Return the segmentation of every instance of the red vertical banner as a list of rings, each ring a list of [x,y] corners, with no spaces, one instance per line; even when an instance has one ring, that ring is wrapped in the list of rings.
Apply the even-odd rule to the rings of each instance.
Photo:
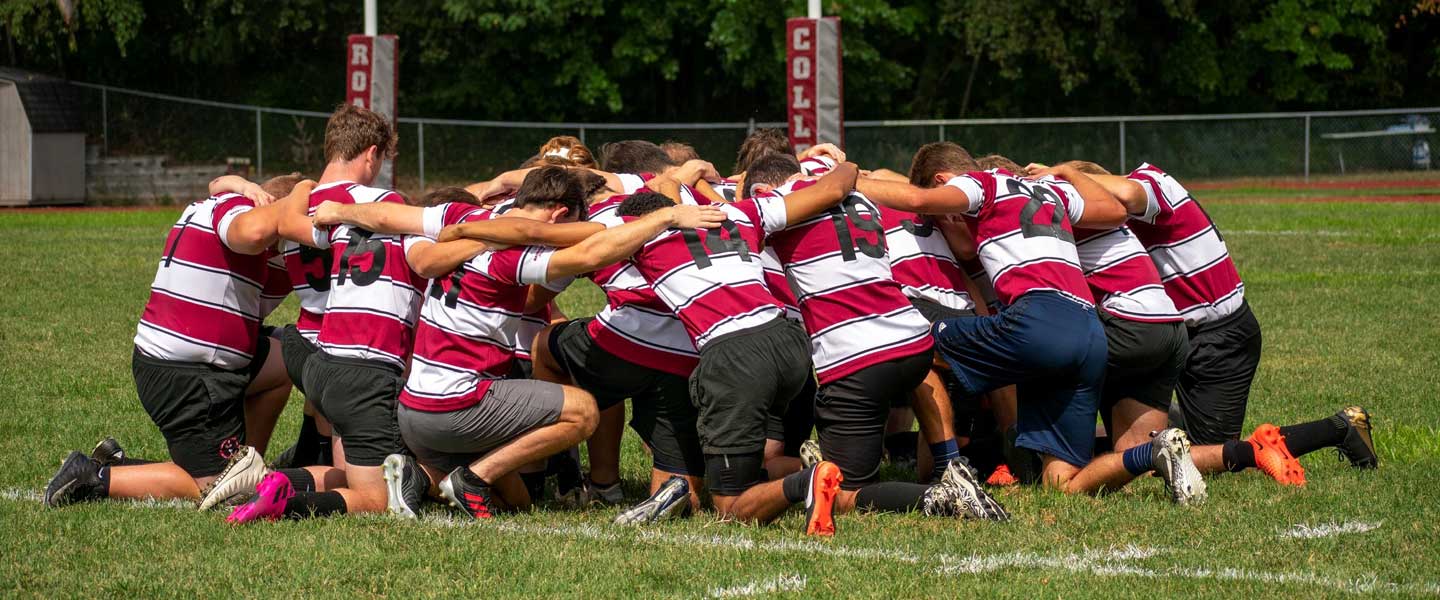
[[[396,104],[396,93],[398,81],[398,39],[396,35],[367,36],[353,33],[347,41],[346,102],[354,105],[372,110],[388,117],[394,126],[397,117]],[[387,160],[375,183],[377,187],[391,187],[393,182],[393,164]]]
[[[788,19],[786,29],[787,107],[789,136],[792,147],[799,151],[819,143],[833,143],[843,147],[843,118],[842,69],[839,20],[836,16],[818,19],[798,18]]]

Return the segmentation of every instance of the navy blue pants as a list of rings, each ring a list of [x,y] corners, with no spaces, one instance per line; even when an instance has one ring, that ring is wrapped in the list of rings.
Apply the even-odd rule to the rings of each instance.
[[[1017,385],[1017,446],[1052,456],[1081,468],[1093,458],[1095,423],[1107,360],[1107,340],[1095,310],[1053,292],[1035,291],[1022,296],[993,316],[943,320],[931,326],[939,351],[951,367],[965,395],[973,396],[1012,384]]]

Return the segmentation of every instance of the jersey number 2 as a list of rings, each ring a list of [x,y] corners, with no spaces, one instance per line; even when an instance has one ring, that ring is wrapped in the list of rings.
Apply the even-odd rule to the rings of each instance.
[[[1028,201],[1021,212],[1019,220],[1023,237],[1027,238],[1038,237],[1053,237],[1074,244],[1073,233],[1063,227],[1068,214],[1060,198],[1051,190],[1043,186],[1030,186],[1013,179],[1008,179],[1007,184],[1010,193],[1028,197]],[[1050,223],[1035,223],[1035,217],[1046,204],[1052,207]]]

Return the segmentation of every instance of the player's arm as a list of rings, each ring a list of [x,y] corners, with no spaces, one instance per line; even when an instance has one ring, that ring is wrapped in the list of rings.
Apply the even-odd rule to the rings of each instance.
[[[209,195],[214,196],[223,193],[236,193],[244,196],[255,202],[257,206],[264,206],[273,203],[276,199],[257,184],[239,176],[233,175],[223,175],[212,180],[209,184]]]
[[[525,306],[523,310],[524,314],[531,314],[539,311],[552,303],[553,300],[558,296],[560,292],[555,290],[550,289],[542,285],[536,285],[532,284],[529,289]]]
[[[279,235],[279,224],[287,208],[292,209],[295,204],[305,205],[316,183],[310,180],[305,180],[295,185],[290,194],[278,202],[258,207],[240,214],[233,218],[226,229],[224,243],[231,250],[242,254],[255,255],[274,245]]]
[[[972,233],[964,222],[957,218],[953,218],[948,215],[940,215],[932,217],[937,228],[956,258],[963,260],[973,260],[977,254],[977,247]]]
[[[709,182],[701,180],[697,183],[694,189],[712,203],[723,204],[727,202],[723,196],[713,188]]]
[[[797,160],[802,161],[818,156],[826,156],[838,163],[842,163],[846,161],[846,154],[840,149],[832,143],[821,143],[810,147],[797,154]]]
[[[1107,229],[1120,226],[1128,219],[1129,214],[1126,208],[1115,196],[1089,176],[1081,172],[1072,165],[1063,164],[1040,171],[1040,176],[1050,175],[1068,181],[1079,193],[1084,202],[1083,211],[1073,223],[1077,226],[1096,229]]]
[[[1108,174],[1099,174],[1089,171],[1080,171],[1085,173],[1088,177],[1103,187],[1121,203],[1131,215],[1144,215],[1149,207],[1147,194],[1141,184],[1126,177]],[[1025,168],[1027,172],[1032,177],[1042,176],[1049,167],[1033,163]],[[1078,167],[1083,161],[1068,161],[1056,167],[1066,166]]]
[[[974,205],[969,194],[963,190],[949,185],[944,185],[931,188],[922,188],[906,183],[868,178],[856,181],[856,189],[868,198],[882,205],[902,210],[924,214],[957,213],[970,211],[979,199],[975,199]]]
[[[375,202],[363,204],[348,204],[329,201],[324,201],[316,207],[313,220],[315,226],[331,226],[344,223],[377,233],[390,234],[424,234],[424,208],[406,205],[393,202]]]
[[[963,273],[962,269],[961,279],[966,292],[970,297],[974,306],[975,313],[980,316],[990,316],[992,312],[986,302],[978,284],[967,274]]]
[[[678,204],[682,203],[681,191],[682,181],[675,176],[670,174],[656,176],[646,183],[646,187],[652,191],[659,193],[672,201]]]
[[[840,164],[825,175],[821,177],[812,185],[786,195],[784,201],[786,216],[786,223],[792,224],[801,222],[821,213],[838,203],[856,189],[858,168],[854,163],[846,162]]]
[[[889,181],[903,183],[909,183],[909,178],[902,174],[885,168],[881,168],[869,171],[862,171],[861,176],[866,178],[883,181]]]
[[[584,221],[554,224],[521,217],[499,217],[490,220],[461,223],[444,228],[437,239],[444,242],[465,238],[483,240],[505,246],[528,245],[542,245],[560,248],[577,244],[606,229],[603,224]]]
[[[726,218],[725,213],[717,207],[705,206],[678,205],[657,210],[633,221],[596,233],[578,244],[556,251],[549,261],[547,272],[548,281],[593,271],[631,256],[647,242],[666,229],[672,227],[684,229],[717,228]]]
[[[406,260],[414,272],[425,278],[437,278],[453,271],[465,262],[485,251],[488,247],[483,241],[464,239],[448,242],[437,243],[424,239],[412,243],[406,253]]]
[[[308,214],[309,202],[309,191],[303,194],[297,194],[300,188],[298,183],[296,189],[282,200],[269,207],[276,209],[276,229],[278,237],[311,247],[323,247],[327,244],[321,242],[327,238],[324,231],[316,229],[312,220]]]

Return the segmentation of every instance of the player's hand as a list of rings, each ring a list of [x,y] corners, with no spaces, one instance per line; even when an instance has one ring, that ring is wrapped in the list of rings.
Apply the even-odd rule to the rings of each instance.
[[[1024,174],[1029,177],[1036,178],[1048,175],[1054,175],[1056,167],[1052,167],[1039,163],[1029,163],[1024,169]]]
[[[832,143],[822,143],[810,147],[801,152],[797,158],[802,161],[817,156],[827,156],[838,163],[846,161],[846,155],[844,151],[840,149]]]
[[[257,207],[268,205],[276,201],[275,197],[262,189],[260,185],[246,181],[240,188],[239,193],[254,202]]]
[[[674,177],[683,184],[692,186],[702,180],[714,183],[720,182],[721,178],[712,163],[698,159],[685,161],[674,173]]]
[[[312,223],[317,228],[334,225],[342,223],[340,211],[343,204],[332,201],[324,201],[317,206],[312,217]]]
[[[727,219],[725,212],[716,206],[678,205],[670,208],[671,214],[671,227],[686,229],[713,228],[718,227]]]

